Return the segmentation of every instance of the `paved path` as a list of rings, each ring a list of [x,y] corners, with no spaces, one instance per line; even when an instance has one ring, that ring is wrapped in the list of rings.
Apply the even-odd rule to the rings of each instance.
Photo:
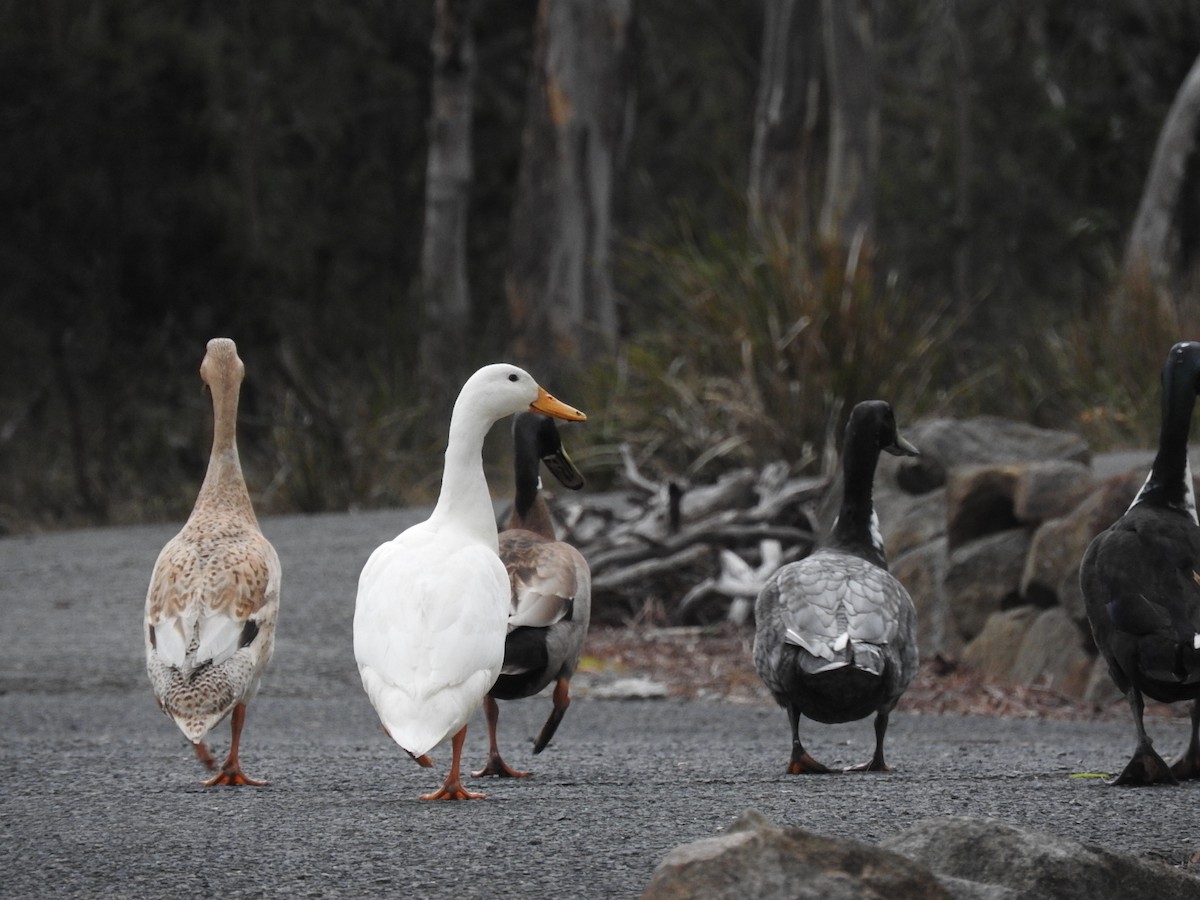
[[[140,625],[145,588],[155,556],[175,527],[112,528],[0,541],[0,897],[636,897],[663,853],[679,843],[716,833],[749,806],[778,822],[873,842],[926,817],[945,814],[991,816],[1178,863],[1200,850],[1200,784],[1148,790],[1115,789],[1070,774],[1118,768],[1131,750],[1131,727],[1125,722],[1055,722],[898,715],[889,736],[890,774],[797,778],[780,775],[788,750],[786,715],[767,703],[600,700],[580,692],[549,750],[532,758],[528,745],[548,710],[546,699],[503,704],[501,734],[510,762],[536,772],[528,781],[485,781],[487,801],[429,804],[415,798],[439,783],[449,752],[440,748],[432,774],[410,762],[382,734],[358,681],[351,650],[350,624],[357,574],[370,551],[408,522],[399,512],[276,518],[263,522],[284,564],[284,599],[275,657],[258,700],[251,706],[242,749],[247,772],[271,780],[270,788],[205,790],[187,743],[152,702],[143,667]],[[872,731],[866,722],[836,727],[808,725],[806,741],[816,757],[830,764],[858,763],[870,755]],[[1186,738],[1184,721],[1154,720],[1150,727],[1165,755],[1178,753]],[[478,718],[467,741],[474,766],[484,759],[484,727]],[[221,725],[214,741],[222,751],[229,731]]]

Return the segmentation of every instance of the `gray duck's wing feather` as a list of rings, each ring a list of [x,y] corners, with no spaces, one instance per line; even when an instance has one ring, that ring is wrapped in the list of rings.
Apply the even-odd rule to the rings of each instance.
[[[774,631],[773,643],[794,645],[804,650],[809,658],[801,661],[806,671],[815,672],[851,665],[881,674],[889,656],[902,664],[907,656],[915,656],[915,643],[912,639],[916,615],[908,592],[889,572],[855,556],[835,551],[822,551],[780,569],[761,598],[766,600],[764,627]]]

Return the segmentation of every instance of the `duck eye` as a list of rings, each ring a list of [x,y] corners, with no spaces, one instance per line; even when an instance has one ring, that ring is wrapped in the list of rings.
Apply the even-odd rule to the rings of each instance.
[[[518,381],[518,375],[514,373],[510,373],[507,379],[511,382],[514,382]]]

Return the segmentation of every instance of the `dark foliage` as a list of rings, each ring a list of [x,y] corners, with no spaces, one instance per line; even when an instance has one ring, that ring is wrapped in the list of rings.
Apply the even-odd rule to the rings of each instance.
[[[219,334],[236,338],[249,372],[242,403],[241,450],[261,512],[413,501],[433,489],[446,410],[426,408],[413,377],[417,350],[415,293],[422,213],[433,3],[150,3],[137,0],[0,4],[0,234],[0,530],[178,517],[190,506],[207,457],[208,413],[196,373],[206,340]],[[1165,110],[1200,48],[1200,4],[1184,0],[1056,3],[905,0],[880,7],[884,142],[875,274],[900,282],[902,294],[974,319],[973,342],[1027,340],[1020,328],[1045,313],[1084,314],[1109,288]],[[760,3],[664,0],[637,6],[634,128],[617,194],[618,249],[636,264],[620,268],[625,332],[631,347],[671,326],[679,292],[636,260],[679,256],[678,248],[739,242],[762,23]],[[536,2],[489,0],[479,9],[476,177],[470,237],[475,339],[462,355],[477,362],[501,356],[508,340],[503,284]],[[954,88],[965,84],[970,129],[967,219],[956,215]],[[969,261],[964,293],[954,280],[952,263],[959,252]],[[565,384],[555,387],[583,407],[591,398]],[[598,375],[596,391],[612,391],[614,378]]]

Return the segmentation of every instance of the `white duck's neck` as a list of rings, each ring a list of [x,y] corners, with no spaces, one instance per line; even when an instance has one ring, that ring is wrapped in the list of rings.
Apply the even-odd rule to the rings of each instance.
[[[470,398],[460,395],[454,407],[450,425],[441,488],[437,503],[429,521],[433,525],[450,524],[465,531],[498,552],[498,535],[493,504],[483,470],[482,451],[485,437],[494,422],[474,409]]]
[[[214,437],[206,475],[198,496],[194,512],[217,508],[243,515],[249,522],[257,522],[242,472],[236,442],[236,428],[239,393],[239,385],[235,382],[222,382],[211,386],[214,412]]]

